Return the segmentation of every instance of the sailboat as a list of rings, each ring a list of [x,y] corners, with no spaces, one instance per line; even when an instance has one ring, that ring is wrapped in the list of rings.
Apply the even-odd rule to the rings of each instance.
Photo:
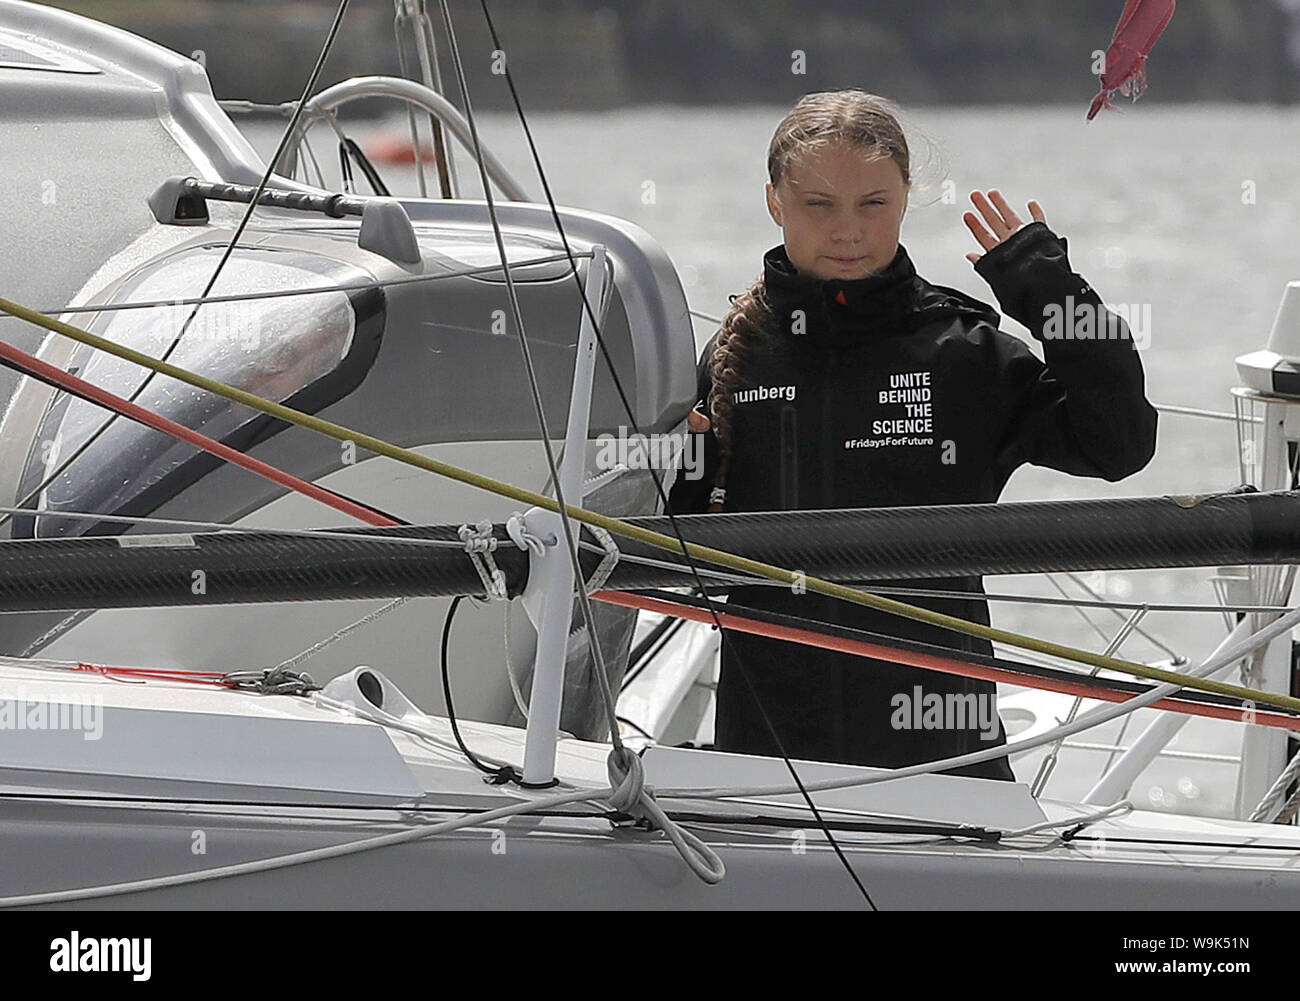
[[[682,446],[696,383],[691,311],[673,263],[651,234],[623,220],[534,198],[479,141],[473,115],[442,96],[441,66],[461,70],[452,25],[442,57],[424,3],[397,2],[399,36],[419,57],[419,78],[362,77],[317,91],[313,74],[271,162],[260,161],[195,61],[113,27],[37,4],[0,0],[0,82],[4,172],[17,196],[0,208],[14,244],[43,249],[6,260],[0,298],[0,354],[8,368],[0,456],[0,838],[17,864],[0,872],[0,906],[115,908],[1291,908],[1300,897],[1300,830],[1289,824],[1300,704],[1289,692],[1292,565],[1300,561],[1289,344],[1300,327],[1300,282],[1288,287],[1267,357],[1244,361],[1236,425],[1249,444],[1248,490],[1212,496],[946,508],[664,517],[664,479],[652,464],[601,459],[611,435],[634,433]],[[1017,755],[1150,705],[1161,713],[1080,803],[1045,796],[1041,785],[939,775],[951,762],[894,770],[726,753],[700,745],[721,624],[1071,695],[1089,708],[1061,724],[1039,715],[1011,743]],[[1007,634],[1001,637],[1055,661],[955,659],[953,652],[763,616],[709,601],[704,585],[766,580],[787,587],[799,565],[810,587],[853,601],[917,610],[851,583],[931,574],[1242,564],[1223,601],[1233,626],[1218,647],[1186,665],[1137,663]],[[339,144],[374,192],[332,191],[308,180],[305,128],[356,99],[389,96],[431,123],[441,166],[467,155],[493,197],[461,198],[452,169],[441,172],[442,197],[392,197],[346,134]],[[1189,716],[1235,720],[1247,731],[1236,820],[1137,810],[1126,794]],[[631,673],[649,679],[640,735],[619,720],[618,693]],[[1255,666],[1250,686],[1222,680],[1244,658]],[[774,525],[798,525],[799,551]]]

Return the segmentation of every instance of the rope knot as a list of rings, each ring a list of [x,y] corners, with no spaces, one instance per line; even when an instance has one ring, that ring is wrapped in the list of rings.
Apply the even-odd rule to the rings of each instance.
[[[458,534],[465,547],[466,551],[484,586],[486,597],[492,600],[504,600],[508,597],[504,573],[496,566],[491,554],[497,547],[498,541],[493,534],[493,526],[491,520],[483,519],[473,528],[465,524],[459,525]]]
[[[642,761],[638,755],[626,747],[617,747],[612,750],[607,760],[607,770],[613,792],[609,800],[611,807],[617,811],[638,818],[645,814],[641,802],[644,794],[653,791],[644,786],[644,771]]]
[[[494,551],[498,542],[492,534],[492,523],[484,518],[473,528],[466,524],[459,525],[458,534],[461,541],[465,543],[467,552],[476,553],[482,553]]]
[[[511,514],[505,525],[507,533],[519,549],[528,551],[537,556],[542,556],[545,551],[545,543],[539,536],[528,530],[524,521],[524,515],[517,511]]]
[[[639,755],[619,743],[612,749],[607,761],[607,770],[611,787],[607,801],[614,810],[642,823],[649,829],[662,831],[667,837],[693,872],[708,884],[716,884],[725,877],[725,867],[716,852],[692,832],[684,829],[666,814],[655,800],[653,787],[645,784],[643,762]]]

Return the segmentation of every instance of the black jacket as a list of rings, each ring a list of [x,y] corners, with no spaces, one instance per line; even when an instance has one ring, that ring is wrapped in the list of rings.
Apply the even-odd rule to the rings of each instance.
[[[1021,340],[998,329],[999,314],[980,300],[921,279],[902,245],[885,272],[860,280],[820,280],[797,273],[781,245],[764,255],[765,287],[779,329],[746,351],[733,420],[733,453],[724,508],[727,512],[995,502],[1014,469],[1025,463],[1116,481],[1144,467],[1154,453],[1157,416],[1145,397],[1143,369],[1127,327],[1068,264],[1066,242],[1036,221],[984,255],[976,264],[1006,313],[1025,325],[1043,344],[1045,363]],[[774,755],[776,748],[736,665],[739,659],[790,756],[890,767],[943,758],[1005,742],[1000,723],[992,741],[974,729],[917,727],[921,714],[902,711],[910,702],[952,695],[994,699],[994,684],[729,631],[724,636],[717,704],[716,745],[719,749]],[[731,602],[987,654],[992,644],[871,609],[785,587],[732,588]],[[676,513],[704,513],[718,462],[718,442],[712,430],[704,432],[702,478],[678,476],[669,500]],[[978,598],[907,600],[987,624],[987,604]],[[983,594],[980,577],[915,580],[911,585]],[[1048,326],[1082,306],[1095,309],[1093,326]],[[707,401],[714,336],[699,361],[699,400]],[[1005,758],[957,772],[1011,779]]]

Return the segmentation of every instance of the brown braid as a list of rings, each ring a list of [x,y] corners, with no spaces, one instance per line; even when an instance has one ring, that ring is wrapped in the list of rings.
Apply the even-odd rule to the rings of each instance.
[[[777,127],[768,150],[769,181],[775,188],[804,156],[833,142],[846,143],[879,157],[891,157],[899,166],[905,186],[911,184],[909,148],[894,104],[887,99],[858,90],[812,93],[803,97]],[[714,514],[724,509],[727,478],[733,454],[732,429],[734,394],[742,379],[741,373],[748,351],[776,331],[777,321],[767,300],[763,276],[746,291],[735,297],[724,319],[708,366],[713,383],[708,396],[709,416],[720,446],[720,463],[715,476],[707,510]]]
[[[709,513],[722,512],[725,495],[725,486],[733,452],[731,435],[735,392],[742,379],[741,369],[749,348],[762,342],[775,324],[775,318],[766,300],[764,279],[761,275],[749,289],[735,297],[721,327],[709,364],[712,382],[708,399],[709,416],[720,446],[720,463],[715,476],[708,508]]]

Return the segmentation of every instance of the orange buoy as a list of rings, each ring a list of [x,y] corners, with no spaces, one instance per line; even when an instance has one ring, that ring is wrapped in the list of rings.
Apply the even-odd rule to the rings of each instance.
[[[367,158],[373,162],[392,164],[414,164],[416,160],[415,146],[409,135],[395,132],[381,132],[372,136],[366,141],[364,149]],[[420,149],[420,159],[427,163],[433,161],[433,152],[431,147],[421,144]]]

